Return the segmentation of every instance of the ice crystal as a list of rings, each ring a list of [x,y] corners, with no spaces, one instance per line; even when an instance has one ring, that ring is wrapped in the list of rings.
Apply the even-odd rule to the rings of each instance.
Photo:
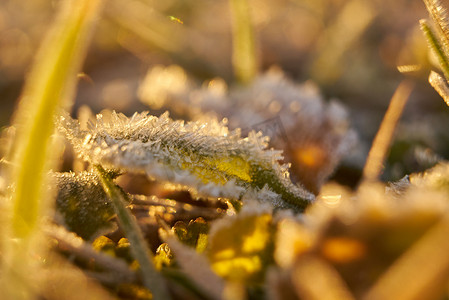
[[[349,129],[346,110],[334,100],[326,104],[314,83],[296,84],[290,80],[279,70],[274,68],[265,73],[258,76],[250,85],[228,89],[225,82],[220,79],[214,79],[200,87],[194,83],[180,67],[172,66],[165,68],[159,66],[150,70],[140,90],[140,98],[152,108],[169,108],[177,113],[185,115],[193,119],[206,114],[228,119],[230,128],[243,128],[248,130],[260,130],[271,137],[273,145],[284,150],[287,160],[292,162],[292,172],[296,175],[298,180],[310,190],[316,192],[343,156],[353,145],[356,139],[355,132]],[[178,88],[173,89],[167,88],[167,82]],[[152,92],[157,90],[157,98]]]
[[[159,117],[151,116],[147,112],[136,113],[130,118],[115,112],[106,112],[97,116],[96,123],[91,123],[88,130],[81,130],[78,122],[67,116],[62,117],[59,123],[59,128],[73,144],[75,151],[81,158],[94,164],[101,164],[107,167],[120,168],[133,172],[144,172],[152,178],[189,188],[191,192],[202,196],[218,198],[239,199],[249,192],[256,198],[263,201],[263,197],[268,194],[267,189],[276,194],[276,198],[270,193],[270,200],[276,208],[292,208],[300,212],[313,200],[313,196],[301,187],[293,184],[290,180],[286,165],[280,165],[278,160],[282,158],[280,151],[267,150],[267,138],[258,133],[250,132],[247,138],[241,138],[239,130],[229,131],[224,123],[211,119],[207,122],[191,122],[175,121],[169,118],[167,112]]]

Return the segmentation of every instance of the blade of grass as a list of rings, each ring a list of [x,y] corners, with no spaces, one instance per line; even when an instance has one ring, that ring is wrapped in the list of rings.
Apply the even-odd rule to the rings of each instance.
[[[230,5],[233,24],[233,47],[232,62],[235,75],[238,82],[245,84],[249,83],[254,79],[257,74],[257,68],[254,31],[250,14],[250,8],[247,0],[230,0]]]
[[[442,69],[447,81],[449,78],[449,60],[440,44],[440,43],[436,35],[431,28],[427,21],[428,20],[421,19],[423,20],[420,20],[421,29],[426,37],[430,48],[437,58],[441,69]]]
[[[16,117],[17,135],[13,149],[13,157],[12,161],[17,167],[12,175],[12,180],[15,184],[15,192],[13,196],[13,209],[12,230],[15,237],[22,238],[28,236],[35,227],[39,217],[42,203],[43,187],[51,151],[50,142],[54,127],[53,117],[58,109],[62,106],[66,108],[70,107],[74,94],[76,82],[76,75],[79,71],[87,49],[95,20],[103,0],[84,0],[82,1],[64,1],[57,19],[37,55],[36,60],[23,92]]]
[[[170,299],[169,294],[162,276],[157,272],[152,261],[151,253],[144,239],[141,231],[134,217],[126,207],[126,203],[130,203],[125,198],[125,194],[119,190],[105,170],[99,165],[95,165],[95,169],[99,175],[102,185],[105,191],[111,199],[120,224],[126,236],[130,242],[131,250],[134,256],[139,263],[145,286],[152,292],[154,299],[158,299],[163,300]]]
[[[54,129],[53,117],[61,106],[70,107],[74,94],[76,82],[76,74],[81,67],[94,26],[93,26],[102,5],[103,0],[73,0],[62,2],[57,17],[40,48],[35,59],[34,64],[23,91],[14,122],[17,129],[16,138],[8,159],[12,162],[12,168],[9,180],[16,187],[12,194],[10,223],[7,234],[10,239],[5,244],[2,265],[2,295],[7,299],[31,299],[33,294],[33,282],[27,279],[31,274],[37,273],[33,266],[36,261],[30,259],[30,252],[42,254],[39,247],[31,243],[38,235],[39,223],[46,213],[50,204],[48,191],[46,185],[48,169],[53,166],[57,158],[51,146],[52,142],[51,136]]]
[[[449,49],[449,25],[447,17],[447,10],[442,6],[441,1],[437,0],[424,0],[424,3],[437,30],[438,35],[441,41],[445,53],[448,53]]]
[[[379,129],[375,137],[364,168],[363,171],[363,177],[364,181],[372,182],[377,180],[380,173],[381,173],[382,167],[384,161],[393,138],[394,130],[401,115],[412,90],[413,86],[411,82],[407,81],[403,81],[398,87],[392,98],[389,106]]]

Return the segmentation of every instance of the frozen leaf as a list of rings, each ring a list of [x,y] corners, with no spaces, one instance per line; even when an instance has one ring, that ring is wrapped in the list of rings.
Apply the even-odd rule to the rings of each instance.
[[[56,181],[58,189],[56,203],[57,212],[62,216],[62,222],[66,225],[69,230],[73,231],[85,239],[90,239],[103,230],[111,228],[111,219],[115,214],[111,202],[102,187],[96,174],[89,172],[81,172],[77,174],[71,172],[69,173],[54,173],[53,176]]]
[[[346,110],[336,101],[325,102],[315,85],[310,82],[296,84],[284,75],[282,71],[274,68],[265,73],[258,76],[248,85],[228,88],[222,79],[214,79],[200,86],[186,76],[179,67],[171,66],[164,69],[159,66],[149,71],[144,83],[141,87],[140,99],[152,108],[167,108],[195,119],[206,114],[229,119],[229,128],[244,128],[244,134],[252,130],[260,131],[271,138],[271,145],[284,150],[286,161],[292,162],[292,172],[305,187],[313,192],[318,192],[319,188],[330,174],[341,159],[356,142],[356,133],[350,129]],[[159,83],[159,78],[165,78],[169,81],[176,79],[176,86],[182,86],[182,91],[164,89],[165,84]],[[153,89],[165,91],[164,97],[156,101],[149,91]]]
[[[278,160],[282,158],[280,151],[267,150],[267,138],[253,132],[246,138],[241,138],[239,130],[231,131],[222,123],[212,120],[205,122],[193,122],[173,121],[166,113],[159,117],[152,116],[145,112],[135,114],[130,118],[114,112],[107,112],[97,115],[97,124],[91,124],[89,131],[81,130],[78,122],[67,116],[61,118],[59,126],[73,145],[76,153],[84,159],[94,164],[101,164],[107,167],[120,168],[133,172],[145,172],[151,178],[190,188],[191,192],[208,197],[222,197],[232,199],[239,199],[249,192],[258,200],[268,202],[279,208],[290,208],[301,212],[314,199],[313,195],[290,181],[286,165],[280,165]],[[267,189],[271,192],[270,199],[265,199]]]

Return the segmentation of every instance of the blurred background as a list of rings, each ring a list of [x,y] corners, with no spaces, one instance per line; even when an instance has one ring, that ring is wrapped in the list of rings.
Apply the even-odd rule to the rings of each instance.
[[[260,73],[274,65],[279,67],[295,82],[314,81],[326,99],[338,99],[347,108],[351,125],[357,132],[359,140],[352,154],[345,158],[332,178],[344,184],[354,185],[359,177],[369,148],[396,87],[405,77],[415,80],[415,87],[400,123],[383,176],[383,180],[396,180],[409,173],[424,170],[440,159],[449,158],[449,109],[427,82],[429,71],[436,68],[432,58],[428,54],[426,42],[419,28],[419,19],[429,17],[421,0],[249,0],[252,20],[255,29],[257,58]],[[124,1],[108,0],[103,17],[100,21],[79,82],[79,87],[74,113],[83,105],[87,105],[96,113],[105,108],[115,109],[129,115],[136,111],[150,110],[138,100],[138,88],[149,69],[157,65],[180,65],[199,83],[219,76],[231,87],[234,83],[231,59],[232,53],[231,15],[228,0],[136,0]],[[35,52],[54,15],[59,1],[37,0],[1,0],[0,5],[0,127],[9,125]],[[159,115],[162,111],[150,111]],[[441,1],[448,7],[448,1]]]

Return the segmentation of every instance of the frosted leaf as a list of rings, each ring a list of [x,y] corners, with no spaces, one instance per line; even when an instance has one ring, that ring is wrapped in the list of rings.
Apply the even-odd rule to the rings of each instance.
[[[346,110],[336,101],[325,102],[318,89],[312,82],[297,84],[287,78],[280,69],[273,68],[267,72],[258,76],[250,85],[235,87],[228,90],[225,83],[219,79],[215,79],[200,86],[193,81],[185,78],[182,93],[175,91],[168,91],[163,103],[159,102],[156,106],[150,93],[141,93],[141,100],[152,108],[164,107],[186,115],[195,120],[198,116],[211,115],[228,119],[230,128],[244,128],[243,133],[253,130],[262,132],[271,138],[271,145],[284,150],[286,161],[292,162],[292,172],[305,187],[313,192],[318,192],[319,188],[330,174],[341,159],[353,146],[356,140],[356,134],[349,126]],[[160,67],[151,70],[141,89],[151,91],[144,87],[148,85],[154,88],[158,83],[154,74],[174,78],[180,69],[171,66],[164,69]]]
[[[56,210],[62,218],[61,222],[70,230],[75,232],[84,239],[89,239],[108,229],[112,227],[111,219],[115,214],[111,201],[104,191],[96,174],[87,171],[76,174],[72,172],[66,173],[53,173],[52,176],[56,182],[58,188],[56,202]]]
[[[272,204],[279,208],[293,208],[297,211],[301,211],[314,199],[313,195],[290,181],[287,167],[279,164],[278,160],[282,157],[280,151],[266,150],[268,140],[259,133],[250,133],[247,138],[241,138],[239,130],[229,131],[224,123],[211,119],[207,122],[191,122],[175,121],[169,118],[167,112],[159,117],[151,116],[147,112],[136,113],[130,118],[115,112],[107,112],[97,115],[96,123],[91,123],[88,130],[81,130],[78,122],[67,116],[62,117],[59,123],[59,128],[72,143],[75,151],[81,158],[94,164],[101,164],[106,167],[121,168],[133,172],[144,172],[151,178],[188,188],[195,194],[207,197],[237,199],[249,192],[257,199],[264,199],[268,189],[277,195],[277,201]]]

